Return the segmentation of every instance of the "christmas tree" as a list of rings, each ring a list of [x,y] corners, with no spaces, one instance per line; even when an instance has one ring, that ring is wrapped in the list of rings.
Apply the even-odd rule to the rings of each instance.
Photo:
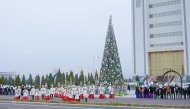
[[[108,28],[106,40],[105,45],[103,57],[100,71],[100,78],[99,78],[101,83],[113,83],[111,84],[119,83],[123,81],[123,77],[122,72],[120,61],[119,55],[116,42],[115,36],[112,23],[112,17],[110,16]]]

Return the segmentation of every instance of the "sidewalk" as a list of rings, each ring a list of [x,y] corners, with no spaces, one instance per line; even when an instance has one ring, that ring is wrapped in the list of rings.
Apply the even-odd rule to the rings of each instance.
[[[117,98],[136,98],[135,94],[135,90],[131,90],[130,93],[128,90],[127,95],[119,96],[114,96]],[[94,96],[98,98],[99,96],[100,95],[96,95]],[[110,95],[106,95],[107,99],[109,96]]]

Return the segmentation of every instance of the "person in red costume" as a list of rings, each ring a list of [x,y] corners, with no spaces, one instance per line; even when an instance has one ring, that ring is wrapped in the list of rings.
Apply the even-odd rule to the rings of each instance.
[[[21,89],[20,86],[18,86],[15,92],[15,95],[14,100],[20,100],[21,93]]]
[[[49,99],[50,101],[50,91],[51,90],[47,89],[45,95],[44,100],[48,101]]]
[[[35,94],[35,100],[40,100],[40,90],[37,88],[36,87]]]
[[[95,90],[95,86],[93,85],[91,85],[90,88],[90,93],[88,97],[90,99],[94,99]]]
[[[100,91],[99,98],[100,99],[105,99],[106,97],[104,93],[105,92],[105,88],[101,85],[103,84],[100,84],[99,91]]]
[[[23,100],[29,100],[28,93],[28,91],[26,87],[24,87],[23,96]]]
[[[115,95],[113,85],[112,85],[110,89],[110,94],[109,98],[115,98]]]

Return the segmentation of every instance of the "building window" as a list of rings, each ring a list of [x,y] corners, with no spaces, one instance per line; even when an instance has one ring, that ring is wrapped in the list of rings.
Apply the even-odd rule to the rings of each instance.
[[[153,24],[150,24],[150,28],[153,28]]]
[[[183,42],[176,42],[172,43],[168,43],[156,44],[151,44],[150,47],[164,47],[175,46],[179,46],[183,45]]]
[[[153,5],[151,4],[150,3],[149,8],[153,8]]]
[[[162,33],[154,34],[150,34],[150,38],[154,38],[167,37],[180,36],[182,36],[182,31],[176,31],[178,32],[174,32]]]
[[[164,2],[152,4],[149,5],[149,8],[154,8],[166,6],[180,4],[181,2],[181,0],[171,0],[173,1]]]
[[[141,0],[136,0],[136,6],[137,8],[141,7]]]
[[[160,13],[152,14],[149,15],[149,18],[154,18],[161,17],[170,16],[177,15],[181,14],[181,10],[175,10],[177,11],[172,11]]]
[[[162,23],[150,24],[149,27],[152,28],[165,27],[171,26],[182,25],[182,21],[174,21],[170,22],[166,22]]]

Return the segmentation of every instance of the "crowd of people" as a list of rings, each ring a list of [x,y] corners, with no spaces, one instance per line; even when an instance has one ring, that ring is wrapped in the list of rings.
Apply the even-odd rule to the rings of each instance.
[[[15,93],[15,87],[11,86],[6,86],[0,85],[0,95],[14,95]]]
[[[176,84],[171,83],[167,83],[164,85],[160,85],[151,83],[147,83],[142,85],[136,86],[135,92],[136,96],[136,98],[152,98],[169,99],[180,99],[178,98],[190,99],[190,85],[186,86],[182,88],[180,87]]]
[[[11,86],[4,86],[0,85],[0,95],[14,95],[14,99],[17,100],[53,100],[54,97],[58,97],[62,99],[63,101],[76,102],[80,102],[81,99],[84,99],[86,103],[88,98],[89,99],[94,99],[96,94],[97,95],[99,99],[105,99],[106,97],[111,98],[115,98],[115,95],[119,95],[120,92],[125,93],[126,90],[130,91],[130,86],[128,85],[123,85],[122,87],[115,85],[110,85],[112,84],[106,85],[101,84],[98,87],[92,84],[93,85],[89,85],[79,86],[73,85],[63,86],[63,85],[54,88],[52,84],[50,89],[44,86],[43,84],[41,88],[36,88],[35,86],[29,87],[31,86],[19,86],[15,87]],[[186,86],[182,88],[176,84],[171,83],[167,83],[163,85],[160,85],[152,83],[145,83],[135,87],[135,92],[136,98],[149,98],[170,99],[180,99],[178,98],[190,99],[190,85]]]
[[[15,95],[14,99],[17,100],[51,100],[55,97],[63,98],[62,99],[63,101],[76,102],[80,102],[81,99],[85,99],[85,102],[87,102],[87,99],[94,99],[95,97],[96,90],[95,85],[92,85],[88,86],[84,85],[83,87],[79,86],[72,85],[64,86],[63,85],[57,88],[54,88],[52,84],[51,87],[52,88],[47,88],[43,84],[41,89],[35,88],[36,87],[32,86],[29,91],[29,88],[27,87],[19,86],[15,88]],[[99,89],[98,87],[99,95],[99,99],[105,99],[106,97],[106,90],[104,85],[100,85]],[[115,98],[115,93],[113,85],[109,85],[108,87],[109,91],[109,98]]]

